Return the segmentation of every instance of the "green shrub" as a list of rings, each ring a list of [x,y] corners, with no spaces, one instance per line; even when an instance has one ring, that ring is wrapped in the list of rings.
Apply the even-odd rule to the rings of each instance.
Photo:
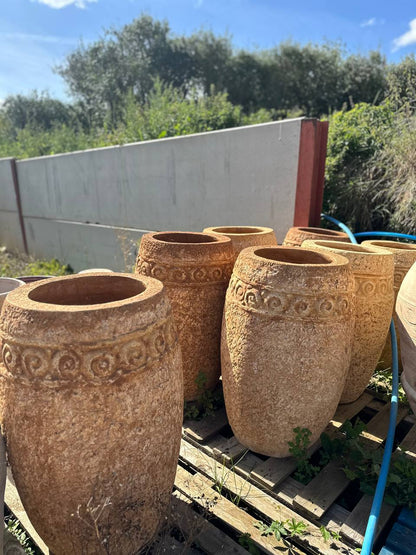
[[[324,197],[324,211],[335,216],[351,227],[354,231],[375,229],[374,227],[385,227],[389,219],[389,205],[379,181],[382,172],[375,162],[377,156],[392,139],[395,120],[395,115],[389,101],[379,106],[375,106],[363,103],[356,105],[352,110],[337,112],[330,118],[326,170],[326,181]]]

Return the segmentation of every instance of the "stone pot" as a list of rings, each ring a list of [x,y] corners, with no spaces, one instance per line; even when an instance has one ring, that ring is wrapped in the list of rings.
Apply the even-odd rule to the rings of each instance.
[[[228,419],[238,441],[252,450],[267,456],[284,457],[290,455],[288,443],[294,439],[293,428],[306,427],[312,432],[311,441],[316,441],[336,411],[345,382],[350,360],[354,319],[354,281],[346,258],[330,252],[324,254],[304,249],[285,247],[250,247],[241,252],[236,262],[227,292],[223,320],[221,351],[223,386]]]
[[[88,268],[78,272],[78,274],[82,274],[97,273],[97,272],[102,273],[113,273],[113,270],[112,270],[105,268]]]
[[[377,240],[368,240],[360,244],[367,246],[384,250],[393,254],[394,268],[394,292],[395,296],[394,303],[396,303],[398,293],[405,276],[416,260],[416,245],[402,242]],[[380,366],[383,368],[391,368],[392,364],[391,335],[389,330],[384,348],[380,357]],[[397,332],[399,363],[401,369],[401,359],[400,336]],[[397,331],[398,322],[395,310],[394,309],[393,314],[394,323]]]
[[[180,443],[183,403],[181,356],[168,300],[162,284],[154,279],[119,273],[59,277],[27,285],[12,292],[5,301],[1,334],[4,365],[1,369],[3,398],[2,425],[13,475],[24,506],[35,529],[55,555],[74,553],[97,554],[132,554],[151,541],[166,513],[174,480]]]
[[[1,312],[2,307],[7,295],[12,291],[25,283],[22,280],[13,278],[4,277],[0,277],[0,312]]]
[[[350,242],[347,234],[343,232],[322,228],[312,227],[293,227],[288,230],[282,245],[289,246],[296,246],[300,247],[305,240],[328,240],[335,241]]]
[[[416,415],[416,261],[403,280],[397,296],[396,311],[397,316],[398,330],[401,340],[401,355],[403,366],[403,371],[401,375],[401,381],[404,388],[410,405]]]
[[[375,369],[384,346],[392,316],[394,299],[393,284],[393,255],[389,252],[372,249],[361,245],[348,244],[332,241],[315,241],[307,240],[301,246],[310,249],[315,249],[321,252],[332,252],[342,255],[349,260],[355,283],[355,298],[356,314],[351,361],[340,403],[348,403],[355,401],[364,391]]]
[[[185,402],[197,399],[205,389],[213,389],[218,382],[220,375],[220,347],[221,323],[226,289],[231,275],[233,263],[233,251],[230,239],[218,235],[186,232],[159,232],[145,234],[141,240],[136,267],[136,274],[152,276],[163,282],[172,305],[172,311],[177,328],[182,352],[184,380],[184,392]]]
[[[17,279],[25,283],[25,284],[29,283],[33,283],[33,282],[42,280],[49,279],[56,276],[46,275],[30,275],[26,276],[19,276]]]
[[[204,233],[213,233],[219,235],[228,237],[231,239],[234,251],[234,261],[236,260],[240,252],[245,248],[252,246],[277,246],[277,241],[274,230],[268,227],[240,226],[229,226],[227,227],[209,227],[204,229]]]

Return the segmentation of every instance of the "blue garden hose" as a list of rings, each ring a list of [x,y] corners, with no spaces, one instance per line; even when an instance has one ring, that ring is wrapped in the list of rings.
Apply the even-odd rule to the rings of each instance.
[[[344,224],[338,220],[330,216],[325,214],[321,214],[321,217],[335,224],[343,230],[348,236],[352,243],[353,243],[357,244],[357,240],[356,240],[354,235],[348,227]]]
[[[389,427],[379,476],[368,521],[361,551],[361,555],[371,555],[373,545],[378,521],[385,490],[392,453],[397,415],[398,407],[398,353],[396,333],[394,323],[392,318],[390,325],[392,356],[392,373],[393,375]],[[346,225],[332,217],[321,213],[321,217],[339,226],[342,230],[346,232],[353,243],[357,243],[355,237]],[[371,235],[384,235],[416,240],[416,236],[389,232],[369,232],[356,234],[356,236]]]
[[[416,236],[412,235],[394,232],[367,231],[369,232],[360,232],[355,234],[355,237],[388,237],[416,241]],[[327,215],[326,218],[330,218]]]

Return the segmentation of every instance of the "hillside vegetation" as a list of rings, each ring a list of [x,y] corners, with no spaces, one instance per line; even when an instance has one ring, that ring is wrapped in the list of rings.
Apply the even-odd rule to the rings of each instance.
[[[98,41],[85,46],[81,43],[55,71],[66,80],[73,102],[65,103],[35,91],[28,96],[16,95],[7,98],[0,109],[0,157],[12,156],[23,158],[247,125],[303,115],[330,119],[325,198],[325,210],[351,225],[354,230],[371,229],[398,229],[414,233],[416,229],[415,206],[416,148],[414,102],[416,98],[416,59],[410,55],[399,63],[389,65],[379,52],[371,52],[367,55],[349,54],[338,44],[299,44],[288,41],[268,50],[236,50],[228,36],[218,36],[203,30],[187,36],[176,36],[171,33],[168,23],[143,15],[121,29],[108,29]]]

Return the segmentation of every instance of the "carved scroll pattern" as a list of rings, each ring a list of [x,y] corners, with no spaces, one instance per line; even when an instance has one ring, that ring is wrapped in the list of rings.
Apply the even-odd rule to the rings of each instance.
[[[385,302],[387,296],[393,295],[393,291],[391,282],[391,278],[387,278],[375,276],[357,275],[354,276],[355,280],[355,294],[359,297],[365,298],[374,301],[378,300],[381,302]]]
[[[314,320],[327,320],[348,317],[351,313],[353,308],[351,303],[352,291],[344,290],[333,295],[327,294],[309,294],[304,291],[283,291],[271,290],[247,283],[233,275],[227,292],[227,300],[238,304],[247,310],[274,317],[278,317]]]
[[[171,317],[146,329],[125,335],[117,341],[109,341],[96,344],[59,345],[44,347],[14,341],[8,339],[3,343],[2,354],[4,365],[11,377],[28,383],[41,382],[51,385],[78,384],[89,384],[96,385],[112,383],[122,376],[128,375],[134,372],[142,371],[150,364],[160,359],[171,350],[178,338]]]
[[[136,273],[158,279],[164,283],[169,283],[189,285],[189,284],[196,285],[207,283],[227,283],[231,275],[233,267],[232,263],[226,263],[209,266],[181,266],[180,264],[172,266],[160,264],[153,261],[145,261],[142,257],[138,257],[136,267]]]

